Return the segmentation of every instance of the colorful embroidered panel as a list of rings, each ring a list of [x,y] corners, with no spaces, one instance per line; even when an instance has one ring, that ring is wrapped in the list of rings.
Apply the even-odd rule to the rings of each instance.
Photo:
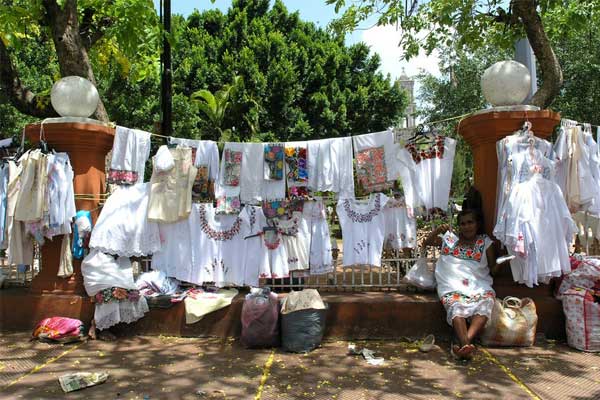
[[[483,255],[484,250],[485,246],[485,241],[483,236],[479,235],[476,240],[473,246],[469,246],[461,245],[459,241],[453,246],[451,247],[444,241],[442,245],[442,255],[450,255],[460,259],[480,261]]]
[[[133,302],[137,302],[140,297],[139,291],[136,289],[125,289],[116,287],[112,287],[99,291],[93,298],[95,303],[107,303],[115,301],[127,300]]]
[[[224,152],[224,162],[223,181],[224,185],[233,186],[239,186],[240,180],[242,157],[242,151],[234,151],[227,148]]]
[[[284,156],[284,146],[280,144],[265,144],[264,147],[265,173],[265,179],[272,180],[283,180]]]
[[[203,202],[212,200],[214,197],[214,182],[209,179],[209,170],[207,165],[202,165],[198,167],[198,171],[196,175],[192,189],[192,201],[197,202]]]
[[[444,306],[449,306],[455,303],[467,304],[474,303],[490,298],[494,299],[496,294],[492,291],[488,291],[470,296],[464,294],[458,291],[454,291],[446,294],[441,298],[441,301]]]
[[[286,207],[288,202],[285,200],[275,200],[271,201],[263,201],[262,206],[263,212],[266,218],[273,218],[278,216],[282,216],[286,214]]]
[[[241,202],[239,196],[221,196],[216,199],[216,214],[223,215],[239,214],[241,210]]]
[[[308,182],[308,174],[307,153],[307,149],[302,147],[285,147],[285,160],[288,167],[287,178],[288,182],[301,182],[303,183]]]
[[[309,197],[309,191],[308,187],[302,186],[289,186],[288,184],[288,196],[291,198],[305,198]]]
[[[425,148],[418,148],[416,144],[412,143],[408,143],[405,147],[411,155],[415,163],[417,164],[424,160],[429,159],[437,158],[442,159],[444,155],[444,143],[445,137],[440,135],[436,137],[434,143]]]
[[[385,163],[384,150],[384,146],[378,147],[370,148],[357,152],[356,157],[356,163],[357,181],[364,191],[366,193],[377,191],[381,191],[391,187],[391,184],[387,182],[387,171]]]
[[[132,185],[136,183],[138,179],[138,173],[135,171],[129,171],[110,169],[107,178],[107,182],[111,184],[126,185]]]

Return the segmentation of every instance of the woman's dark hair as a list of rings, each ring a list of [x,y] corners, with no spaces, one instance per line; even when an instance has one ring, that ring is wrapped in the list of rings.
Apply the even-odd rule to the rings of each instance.
[[[464,209],[460,211],[457,215],[457,222],[460,226],[460,220],[464,217],[468,215],[474,216],[473,217],[478,224],[478,229],[477,233],[479,234],[483,234],[484,232],[484,224],[483,215],[480,209],[471,208],[469,209]]]

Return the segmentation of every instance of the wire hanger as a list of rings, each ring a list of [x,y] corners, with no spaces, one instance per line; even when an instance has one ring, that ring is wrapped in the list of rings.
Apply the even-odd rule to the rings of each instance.
[[[411,142],[415,144],[422,143],[430,142],[432,138],[436,137],[437,133],[434,131],[430,125],[420,124],[416,127],[416,131],[414,135],[408,139],[408,142]]]

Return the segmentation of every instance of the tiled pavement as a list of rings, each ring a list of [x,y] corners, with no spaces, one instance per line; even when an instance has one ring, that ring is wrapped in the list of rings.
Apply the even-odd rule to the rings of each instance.
[[[520,399],[569,400],[600,399],[600,356],[577,352],[562,344],[548,342],[532,348],[516,349],[489,349],[478,353],[474,360],[467,364],[454,361],[447,353],[448,345],[443,343],[427,354],[420,353],[414,343],[393,341],[358,342],[357,347],[369,347],[386,360],[383,366],[370,366],[360,357],[346,355],[348,342],[325,342],[322,347],[306,355],[285,353],[278,350],[246,350],[235,340],[164,337],[124,337],[112,342],[92,341],[77,345],[52,345],[28,341],[28,333],[0,334],[0,399],[265,399],[334,399],[339,400],[370,399]],[[58,383],[59,375],[76,371],[107,371],[110,376],[106,383],[68,394],[63,393]]]

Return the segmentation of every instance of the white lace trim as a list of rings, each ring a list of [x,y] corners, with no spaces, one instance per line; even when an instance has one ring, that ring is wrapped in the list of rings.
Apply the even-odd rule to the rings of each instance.
[[[96,304],[94,317],[97,329],[103,330],[122,322],[127,323],[135,322],[144,316],[145,313],[149,311],[148,305],[144,296],[140,296],[140,299],[136,302],[132,302],[128,300],[116,301],[100,304]]]
[[[494,298],[487,298],[479,301],[480,302],[467,303],[453,302],[447,309],[447,320],[448,324],[452,325],[453,318],[458,317],[468,318],[477,315],[482,315],[490,319],[494,304]]]

